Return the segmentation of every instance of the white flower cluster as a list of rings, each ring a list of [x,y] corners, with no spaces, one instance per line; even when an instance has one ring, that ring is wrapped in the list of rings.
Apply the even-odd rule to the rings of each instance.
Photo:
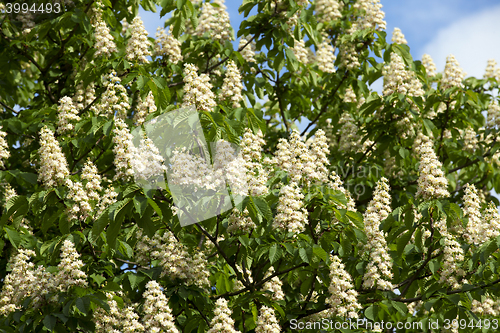
[[[338,0],[315,0],[315,7],[316,15],[318,22],[323,23],[329,23],[337,20],[341,18],[342,16],[340,11],[343,6],[343,2],[339,2]]]
[[[8,159],[10,157],[10,153],[8,145],[6,140],[5,139],[7,133],[1,130],[2,128],[2,126],[0,126],[0,167],[4,167],[4,160]]]
[[[441,89],[446,89],[454,87],[464,87],[462,82],[465,76],[465,75],[454,55],[449,55],[446,59],[445,69],[443,75],[441,82]]]
[[[471,311],[477,315],[484,316],[490,316],[497,317],[500,313],[500,302],[499,300],[495,301],[489,296],[484,295],[481,301],[478,301],[474,299],[472,301]]]
[[[277,319],[275,315],[274,309],[266,306],[262,306],[259,312],[259,315],[256,324],[255,333],[281,333],[281,328]]]
[[[500,235],[500,215],[496,206],[493,202],[490,202],[486,208],[484,212],[484,221],[485,221],[483,225],[485,226],[484,235],[489,239],[495,238]]]
[[[84,189],[82,183],[78,181],[74,182],[68,178],[65,183],[69,190],[68,199],[72,200],[75,203],[68,209],[67,213],[69,220],[75,220],[79,219],[85,221],[88,216],[92,210],[87,193]]]
[[[425,53],[422,57],[422,64],[424,67],[428,76],[431,77],[437,76],[436,75],[437,69],[435,64],[433,60],[430,55],[426,54]]]
[[[374,142],[368,139],[363,143],[361,142],[362,136],[357,133],[359,129],[350,113],[344,111],[338,123],[342,125],[339,132],[340,140],[338,143],[338,147],[339,151],[347,153],[356,153],[364,151]]]
[[[329,163],[325,155],[329,153],[327,139],[324,130],[318,130],[315,134],[314,140],[307,143],[303,142],[298,131],[295,128],[290,135],[290,141],[284,139],[280,139],[274,157],[270,162],[288,173],[293,182],[299,182],[303,179],[307,185],[316,181],[326,181],[328,176],[326,166]]]
[[[113,130],[114,135],[112,139],[113,143],[114,143],[113,152],[115,155],[114,162],[116,170],[116,174],[114,180],[122,178],[126,179],[130,179],[134,172],[132,165],[133,160],[135,151],[134,146],[132,141],[133,137],[131,133],[129,132],[127,124],[121,119],[115,117],[115,127]]]
[[[404,35],[400,29],[396,27],[395,27],[393,31],[391,42],[397,44],[407,44],[407,40],[406,40]]]
[[[419,175],[418,182],[418,189],[416,195],[418,197],[422,197],[424,200],[444,198],[448,197],[449,193],[447,189],[448,181],[444,175],[441,162],[438,159],[434,151],[432,141],[424,141],[416,150],[418,155],[420,155]]]
[[[251,130],[247,128],[240,143],[242,157],[243,157],[247,171],[247,182],[250,194],[253,196],[265,195],[268,193],[268,189],[266,185],[268,178],[268,173],[261,163],[262,156],[261,152],[266,142],[263,138],[263,133],[259,130],[257,134],[253,134]]]
[[[119,194],[115,192],[113,187],[112,186],[108,188],[106,188],[104,193],[100,198],[98,203],[96,207],[96,212],[94,216],[97,218],[102,214],[105,209],[111,205],[116,202],[116,198]]]
[[[359,15],[348,32],[352,34],[356,31],[367,29],[373,29],[377,30],[382,31],[386,29],[386,22],[384,21],[385,13],[381,10],[382,6],[379,0],[358,0],[352,7],[362,11]]]
[[[85,164],[82,170],[81,179],[86,181],[85,184],[85,189],[87,193],[88,198],[97,202],[101,198],[98,192],[102,191],[101,181],[101,177],[98,173],[98,169],[94,164],[89,158]]]
[[[331,280],[328,290],[330,295],[326,300],[326,304],[331,305],[331,314],[341,317],[358,318],[357,311],[363,307],[358,303],[357,298],[358,294],[352,283],[352,278],[349,273],[345,270],[345,266],[337,255],[330,255],[330,271],[329,275]]]
[[[247,183],[247,172],[246,163],[241,154],[240,150],[236,156],[236,150],[231,143],[224,140],[220,140],[216,142],[215,155],[213,159],[213,166],[215,173],[215,178],[220,187],[224,185],[224,179],[226,179],[226,184],[230,186],[231,192],[233,195],[242,196],[246,196],[249,189]]]
[[[241,55],[246,62],[251,62],[256,63],[255,55],[255,51],[256,45],[254,40],[252,40],[249,45],[248,45],[243,49],[240,52]],[[241,36],[239,44],[238,49],[240,49],[248,43],[248,37]]]
[[[285,296],[282,290],[282,281],[276,276],[275,276],[263,284],[262,290],[265,291],[270,291],[273,293],[270,297],[271,300],[275,301],[284,300],[284,296]],[[274,267],[272,266],[271,266],[264,276],[264,280],[270,276],[275,273]]]
[[[40,158],[40,166],[38,180],[42,182],[45,187],[48,188],[64,184],[65,180],[69,175],[67,160],[62,152],[58,142],[54,136],[54,134],[50,129],[45,126],[40,130],[40,147],[38,151]]]
[[[155,102],[154,97],[151,91],[150,91],[146,97],[147,98],[143,101],[141,97],[139,95],[138,100],[137,108],[135,111],[133,119],[134,123],[138,126],[142,125],[146,119],[147,115],[153,113],[157,111],[157,108]]]
[[[372,200],[369,204],[364,215],[365,232],[367,237],[367,243],[364,247],[364,252],[368,254],[369,260],[363,278],[363,288],[373,288],[375,285],[378,289],[385,290],[394,289],[390,281],[393,277],[392,270],[392,260],[388,253],[388,249],[385,237],[384,232],[379,229],[381,222],[386,219],[391,211],[391,198],[389,193],[390,189],[386,178],[382,177],[377,183]]]
[[[357,103],[357,97],[352,88],[351,87],[347,87],[345,93],[343,100],[343,102],[348,103]]]
[[[95,41],[94,47],[96,51],[94,55],[96,58],[102,55],[111,56],[112,52],[117,52],[117,48],[114,41],[114,37],[110,34],[110,30],[106,23],[102,18],[102,4],[99,0],[93,9],[91,21],[92,26],[95,30]]]
[[[105,78],[103,85],[106,87],[106,90],[102,97],[101,102],[97,105],[96,110],[96,115],[112,116],[116,116],[123,119],[127,118],[127,113],[130,108],[129,100],[126,89],[121,85],[121,81],[114,70]]]
[[[156,281],[152,280],[146,284],[146,291],[142,294],[145,301],[143,308],[144,314],[142,321],[146,332],[153,332],[157,333],[161,332],[170,333],[177,333],[179,332],[175,326],[174,321],[170,307],[168,305],[168,300],[161,289],[161,286]]]
[[[103,308],[100,307],[95,310],[93,314],[96,331],[98,333],[103,333],[114,332],[112,333],[125,332],[129,333],[138,332],[144,332],[144,326],[139,321],[139,317],[132,306],[123,307],[123,309],[118,306],[118,304],[114,298],[118,296],[111,292],[107,292],[106,295],[107,299],[107,303],[110,309],[107,313]],[[123,295],[120,291],[118,294]]]
[[[132,158],[130,161],[133,171],[134,176],[136,180],[157,180],[153,177],[162,177],[167,168],[164,164],[164,159],[159,150],[150,138],[140,139],[139,148],[133,147],[132,150]]]
[[[286,185],[281,188],[279,198],[279,202],[277,208],[277,213],[273,222],[273,227],[296,234],[304,232],[308,214],[305,208],[304,209],[302,200],[304,196],[301,192],[300,188],[297,183],[292,181],[289,185]]]
[[[248,210],[245,208],[241,213],[237,208],[233,208],[231,215],[229,216],[228,223],[227,232],[236,232],[240,230],[244,232],[244,233],[248,233],[256,227],[255,223],[250,218]]]
[[[465,275],[465,271],[459,267],[464,263],[464,253],[460,244],[448,230],[445,217],[436,223],[435,227],[443,237],[444,244],[443,249],[442,269],[440,271],[440,283],[445,283],[456,289],[461,287],[457,279]]]
[[[309,146],[309,154],[313,157],[311,162],[306,163],[304,167],[304,171],[306,179],[306,183],[310,181],[326,182],[328,179],[328,171],[327,167],[330,163],[327,156],[330,152],[329,147],[328,140],[325,133],[322,129],[319,129],[315,132],[314,139],[310,141]]]
[[[494,59],[490,59],[487,61],[487,65],[484,76],[485,79],[493,78],[497,80],[500,80],[500,69],[498,66],[497,68],[497,63]]]
[[[468,223],[466,227],[465,232],[463,236],[467,243],[472,244],[479,245],[489,239],[485,237],[485,231],[490,227],[485,224],[480,212],[481,205],[476,188],[473,184],[466,184],[465,194],[463,200],[463,205],[464,217],[467,216],[468,218]]]
[[[148,39],[148,33],[145,28],[142,20],[138,16],[134,18],[130,27],[131,29],[131,37],[128,41],[126,49],[126,59],[133,62],[136,61],[142,63],[149,63],[147,56],[151,56],[152,54],[149,49],[151,45]]]
[[[477,134],[472,127],[469,126],[463,133],[464,137],[464,151],[471,153],[473,153],[478,147],[478,141]]]
[[[500,128],[500,107],[497,100],[495,98],[493,101],[489,103],[487,111],[487,128],[492,129],[497,127]]]
[[[329,37],[324,33],[322,41],[318,47],[316,54],[316,59],[315,59],[318,64],[318,68],[323,72],[328,73],[334,73],[335,71],[334,64],[336,57],[334,53],[335,51],[334,47],[330,44],[332,43]]]
[[[61,250],[61,261],[58,265],[58,272],[54,274],[49,273],[44,266],[39,266],[35,268],[35,264],[29,261],[35,254],[34,250],[19,249],[11,264],[11,272],[5,276],[3,286],[0,295],[0,315],[6,315],[21,308],[21,305],[26,297],[31,297],[31,301],[30,305],[33,309],[39,307],[46,299],[47,294],[58,292],[66,292],[70,287],[75,286],[85,287],[87,284],[86,280],[87,276],[81,269],[84,265],[70,240],[64,240]],[[57,295],[49,298],[49,301],[57,301]]]
[[[58,115],[57,132],[62,133],[72,131],[74,127],[73,122],[77,122],[81,119],[78,115],[78,111],[74,105],[72,100],[69,96],[64,96],[59,100],[58,111]]]
[[[305,47],[305,43],[304,40],[295,40],[294,38],[294,46],[291,48],[293,53],[299,62],[305,65],[309,63],[310,59],[309,58],[309,54]]]
[[[169,28],[168,35],[165,30],[158,27],[155,37],[156,37],[154,50],[155,55],[160,56],[167,56],[169,61],[174,64],[176,64],[184,59],[181,52],[181,42],[175,38],[172,34],[172,27]]]
[[[341,60],[341,62],[340,66],[345,68],[349,70],[352,70],[361,66],[358,56],[358,52],[357,52],[354,44],[349,42],[344,42],[339,45],[338,44],[339,50],[339,56]]]
[[[188,186],[193,184],[194,188],[194,193],[201,189],[215,189],[216,187],[213,170],[201,156],[193,155],[187,152],[185,146],[181,149],[174,149],[172,158],[170,159],[171,169],[171,176],[169,180],[172,184]]]
[[[347,205],[344,207],[340,207],[346,209],[350,211],[356,211],[355,204],[355,203],[349,191],[347,191],[343,185],[343,183],[339,176],[337,175],[335,171],[332,170],[329,177],[330,178],[328,182],[327,183],[330,188],[341,192],[344,194],[347,200]]]
[[[221,96],[222,100],[229,100],[234,108],[237,108],[241,106],[240,103],[243,99],[243,97],[241,94],[243,87],[242,82],[241,84],[242,78],[240,72],[236,65],[234,61],[230,60],[227,64],[227,69],[226,74],[223,81]]]
[[[230,186],[232,195],[246,196],[249,190],[247,179],[249,178],[247,166],[249,163],[245,161],[240,152],[237,155],[234,147],[228,142],[220,139],[215,145],[214,149],[213,166],[201,156],[191,154],[186,151],[186,147],[174,150],[172,158],[170,160],[171,168],[171,173],[170,182],[176,185],[185,186],[193,186],[192,191],[195,193],[201,190],[214,190],[226,187],[226,184]],[[253,193],[257,192],[254,187]],[[256,184],[259,185],[258,179]]]
[[[80,82],[77,86],[75,95],[73,98],[73,103],[78,111],[82,111],[83,109],[87,107],[94,101],[95,97],[95,86],[93,82],[88,85],[85,89],[84,91],[83,86],[84,85]],[[95,108],[96,107],[92,107],[91,110]]]
[[[201,14],[198,25],[194,33],[197,36],[203,36],[203,34],[208,33],[211,39],[219,41],[223,46],[225,41],[229,41],[233,40],[233,35],[229,15],[226,10],[227,8],[224,4],[224,0],[214,0],[213,4],[217,5],[213,7],[212,3],[206,2],[202,4],[201,10]]]
[[[223,298],[218,298],[215,304],[216,307],[214,311],[214,316],[210,323],[210,328],[206,333],[234,333],[238,332],[234,327],[234,321],[231,317],[232,313],[228,306],[228,302]]]
[[[87,276],[81,269],[84,265],[82,260],[80,260],[80,254],[76,250],[73,243],[69,240],[65,240],[61,248],[61,261],[58,265],[59,272],[57,274],[54,283],[55,287],[60,291],[66,291],[72,286],[86,286],[87,284],[86,280]]]
[[[209,279],[210,274],[207,269],[208,265],[207,260],[202,252],[197,252],[192,255],[189,254],[186,247],[176,239],[172,232],[166,230],[162,237],[157,233],[151,238],[144,234],[139,230],[137,235],[138,241],[136,248],[139,263],[148,264],[154,260],[158,260],[162,269],[161,276],[167,276],[173,280],[178,279],[185,280],[187,285],[197,285],[201,287],[205,287],[209,285]]]
[[[211,112],[216,105],[214,93],[211,91],[212,85],[209,76],[205,74],[197,75],[198,68],[192,64],[185,64],[184,75],[184,93],[182,107],[194,106],[197,111],[206,111]]]
[[[413,97],[419,97],[424,95],[423,85],[412,70],[406,70],[402,57],[395,53],[391,53],[391,60],[389,64],[384,67],[382,73],[384,76],[384,80],[383,95],[386,96],[395,93],[404,94]]]

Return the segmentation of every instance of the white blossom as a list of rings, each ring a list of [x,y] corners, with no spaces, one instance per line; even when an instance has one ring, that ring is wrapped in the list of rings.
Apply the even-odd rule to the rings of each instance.
[[[148,114],[149,114],[153,113],[157,111],[157,108],[155,102],[154,97],[151,91],[150,91],[146,97],[147,98],[143,101],[141,97],[139,96],[138,98],[138,102],[137,107],[135,111],[133,120],[136,125],[139,126],[143,124]]]
[[[155,55],[160,56],[166,56],[171,63],[176,64],[184,59],[181,52],[181,42],[175,38],[172,34],[172,27],[169,28],[168,35],[165,30],[158,27],[155,37],[156,36],[154,51]]]
[[[446,59],[446,63],[442,79],[441,80],[441,89],[447,89],[453,87],[464,87],[462,82],[466,74],[464,73],[455,57],[453,55],[449,55]]]
[[[418,185],[416,196],[421,197],[425,200],[449,197],[449,193],[447,189],[448,181],[444,175],[441,162],[438,160],[433,148],[432,142],[426,141],[421,144],[417,149],[417,153],[419,154],[420,158]]]
[[[281,332],[281,328],[279,325],[278,321],[275,316],[274,309],[266,306],[262,306],[259,312],[259,315],[256,324],[255,333],[277,333]]]
[[[10,157],[10,153],[7,141],[6,142],[5,138],[7,135],[7,133],[1,130],[2,128],[2,126],[0,126],[0,167],[4,167],[4,161]]]
[[[345,266],[337,255],[330,255],[330,271],[329,275],[331,280],[330,284],[328,288],[329,296],[325,302],[331,306],[331,313],[340,317],[358,318],[357,311],[363,307],[358,303],[357,298],[358,294],[354,288],[350,274],[345,270]]]
[[[197,111],[206,111],[211,112],[216,105],[214,93],[211,91],[212,85],[210,82],[210,78],[205,74],[197,75],[198,68],[192,64],[185,64],[184,75],[184,93],[182,107],[187,107],[191,106],[195,107]]]
[[[194,34],[198,36],[202,36],[206,33],[208,33],[211,39],[219,41],[223,46],[225,41],[229,41],[233,40],[233,35],[229,16],[227,12],[227,8],[224,4],[224,0],[215,0],[211,3],[209,2],[204,2],[201,7],[201,14],[198,25],[195,30]],[[213,2],[217,7],[212,5]]]
[[[150,61],[145,57],[153,55],[152,54],[149,49],[151,45],[148,39],[148,32],[146,31],[142,20],[138,16],[134,18],[130,27],[131,29],[131,36],[127,43],[126,52],[126,59],[133,62],[136,61],[142,63],[147,63]]]
[[[433,60],[430,55],[426,54],[425,53],[422,57],[422,64],[426,70],[426,72],[429,77],[433,77],[437,75],[436,74],[437,69],[435,64]]]
[[[221,96],[222,100],[229,100],[234,108],[240,107],[240,103],[243,99],[243,96],[241,94],[243,88],[241,75],[234,61],[230,60],[227,65],[227,69],[225,77],[223,81]]]
[[[392,271],[392,259],[389,255],[384,232],[379,229],[381,222],[386,219],[391,211],[390,202],[391,204],[390,190],[387,179],[383,177],[377,183],[372,201],[369,203],[364,215],[365,232],[367,237],[367,243],[364,247],[363,252],[367,254],[369,261],[365,269],[365,273],[363,277],[363,287],[372,289],[375,285],[378,289],[387,290],[394,289],[391,280],[393,276]]]
[[[132,141],[133,137],[130,133],[127,124],[121,119],[115,117],[115,128],[113,131],[114,135],[112,140],[114,144],[113,151],[115,155],[114,162],[116,169],[116,174],[114,178],[115,180],[120,178],[129,179],[134,173],[132,166],[133,160],[135,153],[135,148]]]
[[[162,291],[160,286],[156,281],[152,280],[146,284],[146,291],[142,294],[145,301],[143,308],[144,315],[142,319],[142,324],[144,325],[144,329],[148,332],[154,332],[177,333],[179,332],[175,325],[171,310],[168,304],[168,300]]]
[[[392,37],[391,41],[394,43],[399,44],[407,44],[407,42],[404,35],[400,29],[396,27],[397,28],[394,28]]]
[[[63,153],[62,152],[58,142],[54,136],[54,134],[50,129],[45,126],[40,130],[40,147],[39,151],[40,161],[40,168],[38,177],[38,181],[41,181],[46,188],[49,188],[54,186],[63,185],[65,180],[69,175],[69,171],[67,161]]]
[[[234,327],[234,321],[231,317],[232,313],[228,306],[228,302],[223,298],[218,298],[215,304],[214,316],[210,323],[210,328],[206,333],[233,333],[238,332]]]

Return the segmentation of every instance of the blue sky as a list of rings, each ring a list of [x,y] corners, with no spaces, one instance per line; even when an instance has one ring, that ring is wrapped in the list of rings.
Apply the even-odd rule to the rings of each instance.
[[[405,35],[412,54],[415,59],[420,59],[423,53],[430,53],[440,71],[444,69],[445,59],[448,54],[454,54],[462,67],[468,75],[482,76],[488,59],[493,58],[500,62],[500,40],[498,36],[500,29],[500,1],[495,0],[381,0],[386,17],[388,37],[389,40],[395,27],[400,28]],[[159,18],[159,13],[146,12],[141,9],[140,14],[150,35],[154,36],[157,27],[163,26],[165,20]],[[238,14],[238,8],[241,2],[228,0],[226,3],[233,27],[237,31],[243,17]]]

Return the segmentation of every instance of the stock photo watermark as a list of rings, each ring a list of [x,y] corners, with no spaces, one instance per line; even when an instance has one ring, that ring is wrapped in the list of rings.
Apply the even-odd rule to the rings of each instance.
[[[420,321],[408,322],[375,321],[371,321],[365,318],[359,318],[357,319],[349,319],[345,321],[337,321],[330,319],[323,319],[319,321],[300,321],[296,319],[290,320],[289,325],[291,330],[348,330],[356,330],[360,329],[373,330],[394,330],[403,332],[406,330],[412,330],[423,331],[424,327],[427,329],[438,330],[442,328],[447,330],[452,329],[472,329],[476,328],[489,330],[490,329],[498,330],[499,326],[499,320],[495,319],[472,320],[460,319],[462,320],[454,319],[453,320],[447,319],[440,321],[431,319],[424,323]]]

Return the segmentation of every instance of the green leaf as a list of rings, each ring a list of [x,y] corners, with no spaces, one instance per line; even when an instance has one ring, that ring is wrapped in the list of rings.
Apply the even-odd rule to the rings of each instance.
[[[399,237],[399,238],[397,242],[397,249],[398,255],[402,255],[406,246],[411,238],[412,234],[412,231],[408,231]]]
[[[19,195],[8,200],[6,204],[4,212],[0,221],[0,227],[5,224],[9,217],[15,218],[17,217],[24,216],[27,212],[29,208],[29,203],[25,196]]]
[[[57,318],[51,315],[46,315],[43,320],[44,327],[45,327],[51,331],[53,331],[57,322]]]
[[[310,261],[305,248],[300,248],[299,251],[299,255],[303,262],[307,263],[311,262]]]
[[[132,273],[128,274],[128,279],[130,283],[130,285],[132,289],[136,289],[139,283],[143,281],[146,277],[145,276]]]
[[[162,211],[156,203],[156,202],[151,199],[148,198],[148,202],[149,204],[160,217],[161,219],[163,215]]]
[[[406,316],[408,312],[408,308],[407,307],[404,303],[400,302],[392,301],[391,303],[392,305],[401,315]]]
[[[133,199],[135,210],[139,215],[141,217],[143,216],[144,212],[148,206],[148,200],[146,197],[142,196],[135,196]]]
[[[346,215],[354,224],[354,225],[360,229],[364,229],[363,218],[362,214],[358,212],[347,211],[346,214]]]
[[[109,216],[109,208],[105,210],[93,224],[92,228],[91,237],[89,237],[89,240],[93,243],[98,239],[102,231],[103,231],[110,221]]]
[[[83,298],[78,298],[75,303],[75,304],[79,311],[86,315],[90,306],[90,302],[89,298],[85,297],[81,297]]]
[[[440,262],[437,261],[437,260],[433,260],[429,262],[429,267],[432,273],[434,274],[439,270],[440,266]]]
[[[317,245],[314,245],[313,249],[313,253],[316,255],[325,262],[327,262],[328,256],[327,252],[321,247]]]
[[[4,229],[6,233],[8,238],[11,243],[16,249],[18,248],[20,244],[22,239],[18,232],[14,230],[9,227],[5,227]]]
[[[257,212],[266,219],[268,220],[272,219],[272,214],[271,210],[269,206],[265,200],[259,197],[256,197],[250,196],[250,201],[253,205]]]
[[[372,321],[376,321],[376,316],[375,318],[376,313],[376,309],[374,305],[370,305],[366,310],[365,308],[364,314],[366,318]]]
[[[269,259],[271,264],[272,264],[281,258],[283,252],[281,247],[276,243],[275,243],[271,245],[269,249]]]
[[[105,280],[106,282],[106,278],[101,275],[98,275],[94,273],[89,276],[100,286]]]

